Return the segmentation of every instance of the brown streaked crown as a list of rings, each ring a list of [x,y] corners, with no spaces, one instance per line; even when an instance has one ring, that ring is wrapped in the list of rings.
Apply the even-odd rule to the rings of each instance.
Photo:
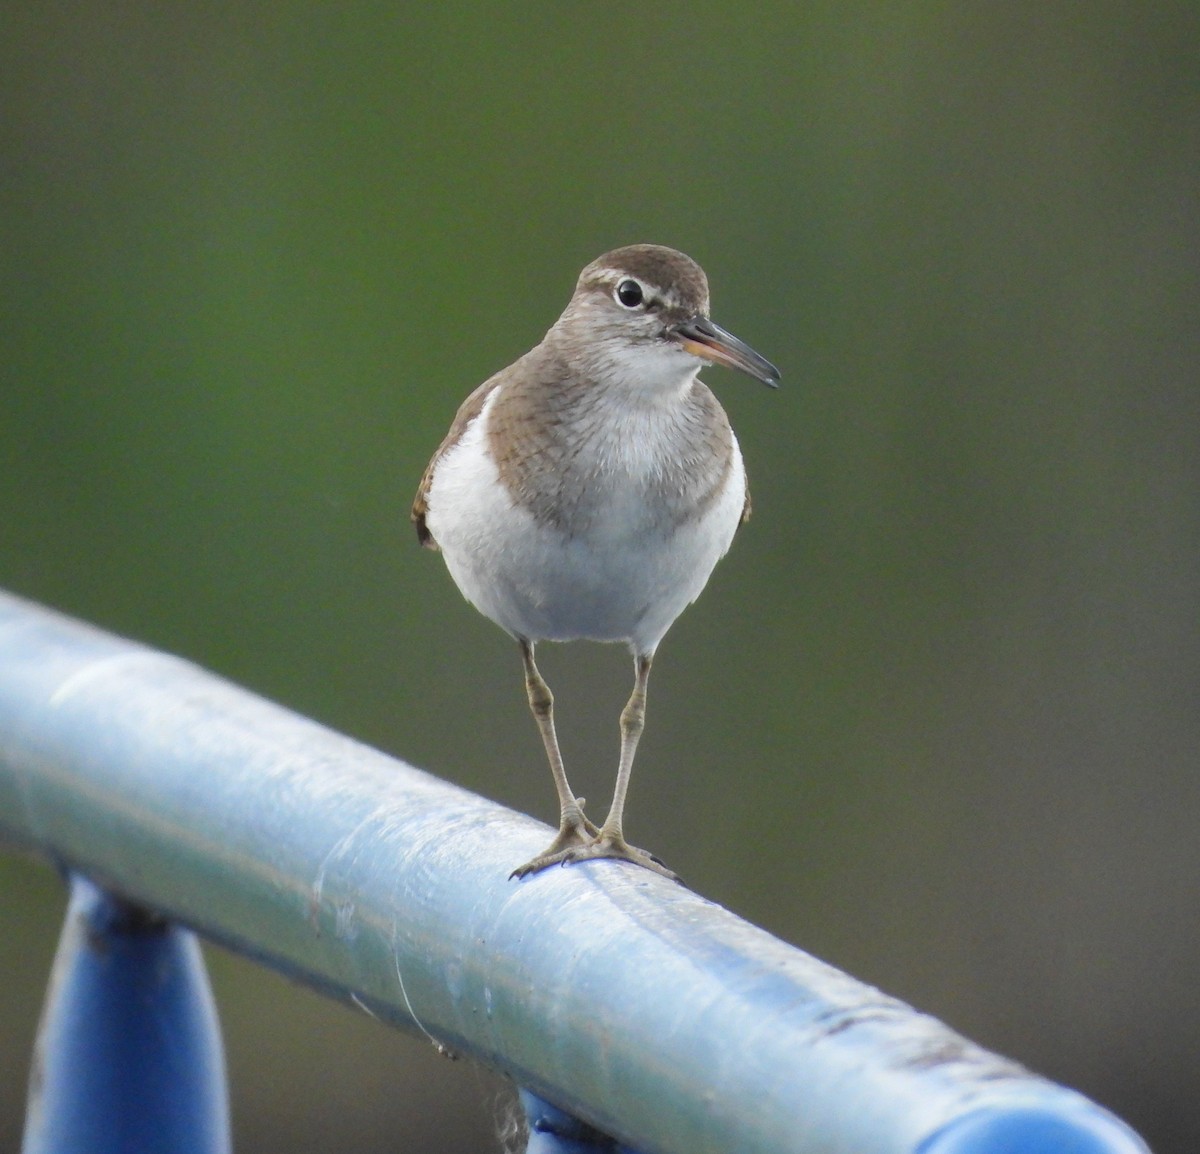
[[[609,285],[622,276],[631,276],[652,289],[668,309],[690,316],[708,313],[709,291],[706,275],[698,264],[684,253],[664,246],[649,244],[635,244],[615,249],[599,257],[584,268],[579,278],[576,292],[600,285]]]

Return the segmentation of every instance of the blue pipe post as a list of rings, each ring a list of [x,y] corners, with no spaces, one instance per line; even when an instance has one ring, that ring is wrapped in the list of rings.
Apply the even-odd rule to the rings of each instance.
[[[197,940],[190,931],[115,897],[80,875],[71,875],[69,904],[39,1031],[30,1086],[23,1154],[229,1154],[231,1143],[223,1049],[212,995]]]
[[[524,1154],[638,1154],[634,1150],[619,1144],[615,1140],[525,1089],[519,1091],[520,1104],[524,1110],[529,1138]]]

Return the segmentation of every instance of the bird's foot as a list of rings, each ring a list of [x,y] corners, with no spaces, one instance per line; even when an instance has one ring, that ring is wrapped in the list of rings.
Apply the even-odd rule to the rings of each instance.
[[[561,816],[559,831],[548,847],[540,854],[512,872],[509,878],[521,878],[563,860],[562,855],[572,850],[588,846],[599,834],[599,828],[582,813],[587,799],[577,797],[573,804],[564,808]]]
[[[621,835],[600,832],[582,844],[574,843],[558,848],[559,837],[547,850],[513,872],[512,877],[522,878],[553,865],[567,865],[575,862],[600,859],[610,859],[630,862],[674,881],[681,882],[680,878],[657,858],[646,851],[628,844]]]
[[[610,859],[630,862],[674,881],[681,881],[678,875],[665,866],[661,859],[640,848],[632,846],[619,834],[608,833],[601,829],[598,835],[585,845],[564,851],[561,864],[587,860]]]

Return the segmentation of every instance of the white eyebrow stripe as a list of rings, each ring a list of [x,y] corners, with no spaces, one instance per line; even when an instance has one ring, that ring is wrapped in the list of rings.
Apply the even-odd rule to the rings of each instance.
[[[642,277],[637,276],[623,269],[604,266],[596,270],[597,276],[605,282],[627,279],[634,280],[646,289],[655,291],[656,293],[660,291],[658,286]]]
[[[620,281],[626,279],[634,280],[641,286],[648,296],[670,308],[681,308],[681,300],[673,290],[664,290],[654,283],[631,273],[623,269],[606,266],[602,266],[596,270],[597,278],[606,284],[611,286]]]

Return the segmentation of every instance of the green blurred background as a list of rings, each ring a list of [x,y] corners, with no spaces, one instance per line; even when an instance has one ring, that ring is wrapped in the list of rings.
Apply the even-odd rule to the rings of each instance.
[[[627,826],[702,893],[1125,1115],[1164,1154],[1200,1148],[1195,1046],[1200,1035],[1200,773],[1200,5],[1121,3],[436,6],[6,4],[0,17],[0,585],[175,652],[452,780],[549,820],[553,794],[511,642],[461,600],[438,558],[418,550],[406,514],[419,475],[465,393],[538,340],[568,298],[579,268],[606,248],[643,239],[682,247],[708,269],[716,318],[783,368],[778,394],[710,370],[739,435],[754,484],[755,518],[659,653]],[[239,1148],[257,1151],[495,1150],[501,1082],[214,949],[210,962],[226,1029]],[[65,899],[49,868],[0,856],[0,1149],[16,1146],[34,1026]],[[543,647],[572,781],[590,798],[608,798],[630,668],[618,648]]]

